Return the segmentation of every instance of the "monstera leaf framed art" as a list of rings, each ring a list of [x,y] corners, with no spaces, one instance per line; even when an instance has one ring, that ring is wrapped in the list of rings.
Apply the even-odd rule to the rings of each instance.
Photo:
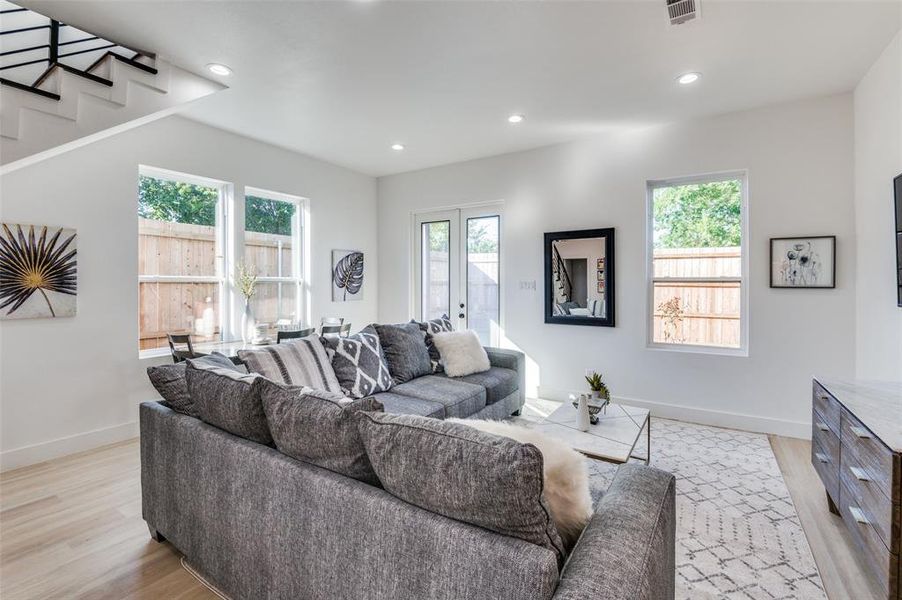
[[[68,228],[4,223],[0,226],[0,320],[39,318],[71,317],[76,314],[77,272],[76,231]]]
[[[342,301],[363,300],[364,271],[364,255],[361,251],[347,250],[332,250],[332,291],[333,301]]]

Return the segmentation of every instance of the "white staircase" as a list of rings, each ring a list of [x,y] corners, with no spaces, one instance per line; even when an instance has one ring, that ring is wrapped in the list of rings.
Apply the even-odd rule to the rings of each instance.
[[[0,1],[0,112],[0,172],[7,172],[96,140],[174,113],[186,104],[224,89],[222,85],[184,70],[159,57],[143,51],[135,51],[57,22],[4,1]]]

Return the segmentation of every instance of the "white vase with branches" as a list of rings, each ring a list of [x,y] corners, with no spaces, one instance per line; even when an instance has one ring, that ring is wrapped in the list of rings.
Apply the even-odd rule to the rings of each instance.
[[[242,318],[241,329],[242,341],[246,343],[250,343],[256,338],[256,329],[257,323],[252,311],[250,301],[256,292],[257,278],[256,269],[241,261],[238,265],[235,281],[237,288],[245,298],[245,306]]]

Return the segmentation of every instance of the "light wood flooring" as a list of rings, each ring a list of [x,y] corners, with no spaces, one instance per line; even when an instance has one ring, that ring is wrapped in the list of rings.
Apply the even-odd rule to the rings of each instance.
[[[0,475],[0,599],[7,600],[58,599],[158,599],[189,600],[217,598],[180,567],[178,553],[167,543],[159,544],[151,540],[140,513],[139,447],[136,439]],[[851,540],[837,517],[828,513],[824,491],[810,463],[810,442],[773,436],[771,443],[809,540],[830,600],[868,600],[879,597],[876,587],[866,578]]]

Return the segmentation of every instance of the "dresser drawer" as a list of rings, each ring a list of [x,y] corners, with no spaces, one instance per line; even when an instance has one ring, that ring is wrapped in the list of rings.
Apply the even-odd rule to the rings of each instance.
[[[820,423],[815,422],[814,426],[816,427],[825,425],[838,435],[840,434],[841,406],[838,401],[834,398],[818,383],[813,381],[812,402],[815,411],[819,413],[821,417]]]
[[[891,501],[899,502],[899,492],[893,489],[894,469],[898,467],[894,463],[894,454],[878,439],[854,416],[843,407],[842,412],[840,437],[843,453],[850,451],[854,453],[855,457],[872,481],[874,486]]]
[[[899,591],[899,562],[898,555],[891,553],[883,543],[873,526],[869,522],[864,512],[854,501],[854,494],[846,485],[841,484],[841,500],[839,508],[843,521],[863,555],[864,560],[871,568],[872,574],[886,593],[887,598],[897,598]]]
[[[900,505],[892,503],[877,487],[853,452],[846,452],[841,454],[840,465],[840,478],[843,488],[848,490],[848,495],[842,497],[842,503],[852,503],[859,507],[882,540],[892,553],[900,553],[899,545]]]
[[[834,503],[838,503],[840,499],[839,493],[840,477],[840,462],[838,442],[837,441],[836,452],[832,454],[829,449],[825,447],[816,439],[812,443],[812,463],[815,469],[824,485],[826,491]],[[828,432],[831,436],[834,434]]]

